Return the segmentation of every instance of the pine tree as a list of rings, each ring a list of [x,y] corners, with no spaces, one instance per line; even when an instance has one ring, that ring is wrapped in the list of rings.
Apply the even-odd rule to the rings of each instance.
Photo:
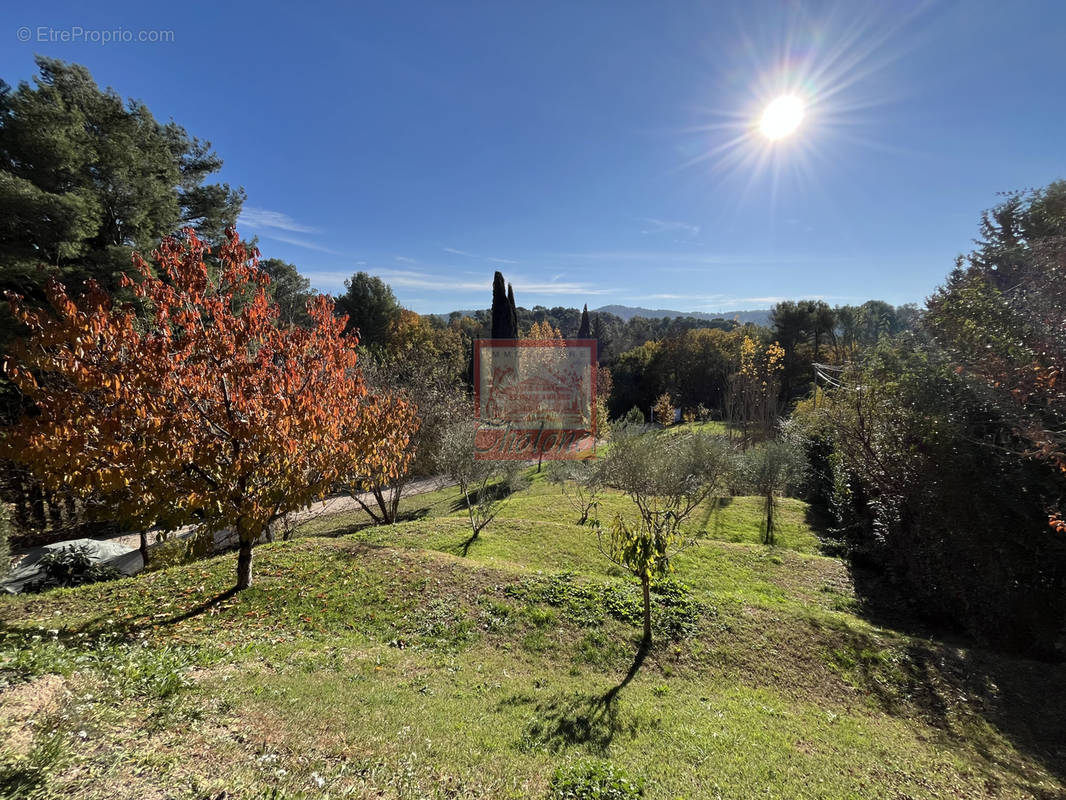
[[[47,263],[62,282],[75,288],[91,277],[108,293],[118,290],[122,274],[130,274],[133,249],[149,252],[160,240],[187,225],[195,227],[202,238],[215,248],[224,241],[223,230],[236,222],[244,197],[243,190],[205,181],[223,165],[207,143],[191,136],[176,122],[160,123],[142,103],[124,101],[113,89],[101,90],[85,67],[38,56],[40,74],[34,85],[24,82],[14,89],[0,80],[0,265],[0,292],[12,290],[37,307],[45,305],[46,274],[36,268]],[[17,331],[5,309],[0,309],[0,348],[9,343]]]

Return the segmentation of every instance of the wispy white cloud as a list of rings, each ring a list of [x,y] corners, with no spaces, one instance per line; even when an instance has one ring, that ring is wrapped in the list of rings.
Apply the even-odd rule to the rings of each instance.
[[[660,264],[683,264],[706,265],[762,262],[761,260],[750,256],[692,252],[685,252],[662,250],[657,251],[641,250],[613,250],[605,251],[570,252],[554,254],[555,258],[567,260],[631,262],[644,262]]]
[[[557,295],[569,295],[573,294],[588,295],[603,295],[616,293],[618,289],[612,289],[593,287],[586,284],[569,282],[539,282],[516,277],[512,282],[517,291],[524,291],[534,294]]]
[[[384,269],[373,272],[391,285],[413,288],[419,288],[432,289],[440,291],[454,291],[485,290],[487,284],[484,279],[473,281],[462,281],[449,276],[440,276],[429,273],[409,270]]]
[[[305,239],[267,232],[262,234],[263,237],[269,239],[319,252],[325,253],[338,256],[345,256],[346,254]]]
[[[282,212],[252,207],[244,207],[239,218],[239,224],[244,224],[253,228],[269,228],[297,233],[309,234],[322,232],[319,229],[296,222],[293,218]]]
[[[772,305],[785,300],[789,298],[781,296],[766,296],[762,297],[751,297],[731,298],[729,302],[740,304],[763,304]],[[815,296],[804,295],[809,299],[820,299]]]
[[[470,258],[481,259],[489,262],[503,264],[517,264],[521,262],[515,260],[504,258],[489,256],[488,257],[477,254],[471,252],[450,247],[442,247],[443,251],[451,254]]]
[[[830,302],[853,301],[857,299],[850,296],[832,295],[809,292],[802,292],[785,295],[767,296],[738,296],[722,294],[711,294],[689,293],[685,294],[667,293],[659,293],[643,295],[631,295],[621,298],[633,305],[647,305],[649,300],[668,301],[678,310],[708,311],[713,312],[729,310],[738,310],[766,308],[782,301],[803,299],[814,300],[823,300]]]
[[[649,300],[662,301],[668,301],[677,310],[715,310],[728,309],[733,310],[743,306],[762,307],[773,304],[787,298],[783,297],[740,297],[723,294],[702,294],[696,292],[687,294],[669,293],[658,293],[643,295],[629,295],[624,298],[628,303],[636,305],[647,305]],[[803,297],[816,297],[810,294]]]
[[[652,235],[662,233],[666,233],[683,234],[689,236],[695,236],[699,234],[700,230],[699,226],[680,221],[663,220],[654,218],[644,218],[642,221],[644,227],[640,232],[645,235]]]
[[[609,264],[628,265],[678,273],[703,272],[712,266],[729,270],[739,267],[768,268],[788,266],[811,265],[825,266],[831,264],[853,263],[855,258],[847,256],[826,256],[814,254],[737,254],[691,251],[649,250],[614,250],[559,253],[546,255],[545,260],[549,259],[564,266],[568,264],[574,265],[589,262],[605,262]]]
[[[344,281],[352,277],[356,270],[311,269],[303,273],[311,282],[312,286],[319,289],[327,287],[338,287],[343,286]]]
[[[396,262],[407,264],[413,264],[417,263],[416,259],[404,256],[397,255],[393,257]]]
[[[491,284],[484,278],[476,280],[457,280],[454,275],[439,275],[422,271],[386,269],[375,271],[381,278],[392,285],[411,288],[431,289],[443,292],[489,291]],[[553,279],[547,281],[527,276],[512,276],[510,280],[516,291],[536,295],[597,295],[613,293],[615,289],[605,289],[578,282]]]

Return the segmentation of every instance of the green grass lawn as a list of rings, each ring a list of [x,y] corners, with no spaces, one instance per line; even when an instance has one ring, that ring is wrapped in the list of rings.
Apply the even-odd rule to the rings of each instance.
[[[364,514],[340,514],[306,523],[296,540],[261,546],[255,553],[256,583],[250,590],[230,596],[236,557],[226,555],[129,579],[37,596],[0,598],[0,797],[203,798],[403,797],[551,797],[554,774],[579,780],[588,770],[626,774],[650,798],[1054,798],[1066,796],[1066,670],[878,627],[861,616],[844,563],[822,555],[803,502],[782,501],[778,547],[761,545],[759,500],[741,497],[705,505],[688,526],[696,543],[676,559],[674,578],[655,595],[656,646],[644,660],[637,658],[639,599],[635,585],[598,553],[594,529],[580,525],[559,489],[537,475],[529,489],[511,498],[497,520],[473,543],[454,489],[406,499],[404,523],[370,528]],[[630,512],[623,497],[609,495],[600,503],[599,517]]]

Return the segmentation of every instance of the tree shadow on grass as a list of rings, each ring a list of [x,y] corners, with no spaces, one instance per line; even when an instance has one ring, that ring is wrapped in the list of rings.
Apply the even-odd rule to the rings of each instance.
[[[340,526],[325,532],[310,535],[305,538],[337,538],[363,532],[377,528],[387,528],[387,525],[369,520]],[[422,520],[428,516],[429,508],[418,508],[398,513],[395,522],[398,523]]]
[[[827,510],[812,502],[807,504],[804,514],[804,522],[815,534],[819,541],[821,554],[826,556],[842,558],[847,554],[846,548],[842,537],[832,532],[833,526],[833,519]]]
[[[477,534],[471,534],[469,525],[464,518],[462,529],[465,531],[463,540],[450,541],[435,548],[440,552],[465,558],[473,546],[481,540],[480,532]]]
[[[647,723],[638,716],[624,711],[618,702],[621,691],[636,677],[648,654],[648,648],[641,646],[623,680],[603,694],[563,693],[554,695],[537,704],[533,715],[522,733],[520,747],[525,750],[546,749],[552,752],[559,752],[569,747],[580,746],[599,756],[606,756],[615,737],[620,734],[636,735]],[[502,703],[513,706],[522,702],[520,698]]]
[[[835,658],[850,680],[875,700],[885,712],[905,719],[917,715],[939,731],[945,742],[974,748],[997,770],[1010,773],[1037,798],[1061,798],[1061,792],[1041,785],[1030,764],[1034,761],[1041,765],[1060,782],[1066,782],[1066,665],[1035,661],[972,647],[957,640],[913,639],[885,655],[868,634],[836,632]],[[1006,751],[996,735],[1009,742],[1012,749]],[[1033,760],[1027,763],[1015,754],[1022,754]]]
[[[841,558],[847,567],[858,603],[852,612],[874,625],[909,637],[894,646],[874,641],[869,634],[853,630],[833,630],[832,645],[851,681],[867,693],[889,714],[912,718],[916,713],[941,732],[946,742],[967,743],[991,761],[998,770],[1009,771],[1038,798],[1061,796],[1031,783],[1021,759],[1003,756],[1003,748],[992,741],[993,731],[1006,739],[1015,750],[1039,763],[1060,782],[1066,782],[1066,665],[991,650],[938,621],[888,578],[886,573],[848,548],[846,534],[832,535],[825,512],[810,506],[806,520],[824,540],[823,553]]]
[[[462,557],[466,557],[469,553],[469,549],[478,538],[479,534],[478,533],[474,533],[469,537],[460,545],[459,550]]]
[[[138,634],[154,629],[168,628],[210,612],[237,595],[237,589],[232,587],[165,618],[154,617],[149,611],[128,619],[115,619],[106,613],[97,615],[73,626],[50,630],[49,639],[73,650],[89,649],[105,642],[128,641],[136,639]],[[40,630],[23,628],[0,621],[0,638],[7,643],[19,643],[23,648],[30,650],[39,644],[42,638]]]
[[[709,500],[693,515],[690,526],[699,531],[704,535],[716,539],[721,539],[722,519],[722,511],[733,503],[734,497],[728,496],[726,497],[714,497]]]
[[[500,481],[469,493],[470,501],[469,505],[464,496],[460,493],[458,497],[449,504],[449,508],[452,513],[467,510],[470,505],[476,505],[483,499],[494,500],[505,500],[522,489],[520,485],[506,481]]]
[[[74,635],[80,632],[93,633],[117,632],[129,635],[156,628],[164,628],[174,626],[208,613],[222,606],[226,601],[237,597],[238,591],[236,587],[231,587],[162,619],[145,613],[128,620],[117,620],[105,627],[90,623],[71,630]]]

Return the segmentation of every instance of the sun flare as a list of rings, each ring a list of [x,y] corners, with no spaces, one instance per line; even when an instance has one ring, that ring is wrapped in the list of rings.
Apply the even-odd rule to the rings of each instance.
[[[777,140],[782,139],[794,133],[803,120],[805,109],[803,101],[797,96],[789,94],[778,97],[767,106],[762,115],[759,124],[760,131],[768,140]]]

